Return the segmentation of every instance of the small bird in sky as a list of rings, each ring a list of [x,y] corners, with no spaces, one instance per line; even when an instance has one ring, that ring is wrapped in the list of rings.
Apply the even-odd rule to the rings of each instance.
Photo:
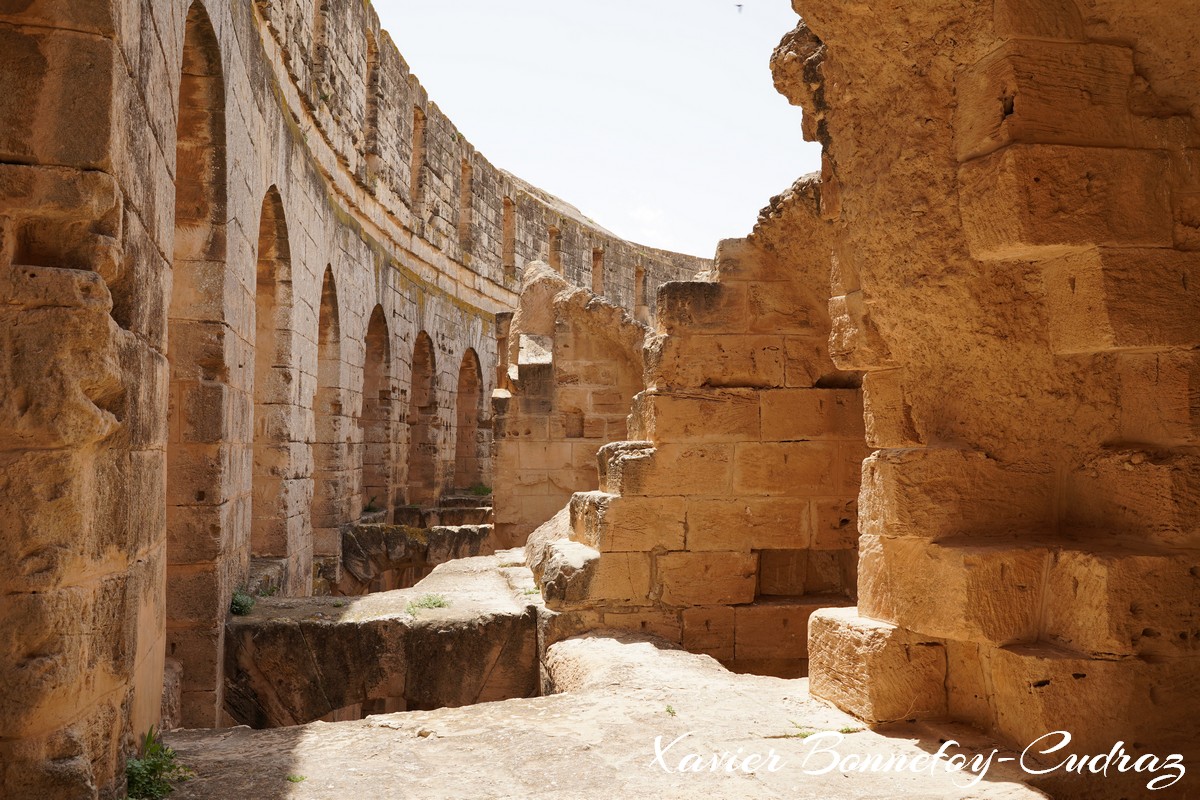
[[[743,4],[735,4],[739,14],[741,14],[743,9]]]

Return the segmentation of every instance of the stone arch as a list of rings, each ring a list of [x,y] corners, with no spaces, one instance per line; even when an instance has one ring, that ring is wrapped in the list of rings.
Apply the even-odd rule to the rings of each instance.
[[[414,346],[407,418],[409,438],[407,460],[407,477],[405,491],[405,500],[408,504],[423,505],[431,503],[436,497],[437,469],[437,404],[436,391],[437,375],[435,355],[432,339],[424,330],[418,333]]]
[[[348,418],[342,384],[342,344],[337,290],[331,266],[327,267],[322,281],[317,331],[317,363],[316,388],[313,401],[314,435],[312,450],[314,468],[312,517],[314,570],[327,580],[335,582],[341,548],[339,526],[352,516],[348,469],[352,419]]]
[[[239,506],[250,498],[229,495],[220,465],[237,461],[235,449],[249,444],[229,442],[230,423],[223,398],[232,393],[226,356],[229,333],[223,311],[226,252],[226,157],[225,90],[219,43],[208,14],[201,2],[193,2],[186,16],[176,132],[175,225],[167,335],[169,372],[166,496],[167,516],[167,654],[181,663],[181,723],[193,727],[216,725],[223,687],[221,661],[216,655],[232,587],[221,562]]]
[[[482,373],[478,357],[474,349],[468,348],[465,353],[459,370],[456,397],[455,467],[453,485],[460,489],[466,489],[481,483],[483,475],[479,436],[479,422],[482,411]]]
[[[390,340],[385,315],[381,306],[377,304],[371,315],[366,333],[362,407],[359,419],[362,441],[361,509],[366,512],[391,508],[391,492],[394,457],[394,401],[392,381]]]
[[[253,493],[251,509],[251,558],[286,559],[283,591],[291,596],[307,594],[311,578],[310,552],[304,548],[303,509],[287,500],[298,495],[289,490],[299,477],[292,459],[293,443],[303,441],[297,398],[298,381],[292,346],[293,308],[292,271],[288,230],[282,198],[274,185],[266,192],[261,209],[256,263],[253,404]]]

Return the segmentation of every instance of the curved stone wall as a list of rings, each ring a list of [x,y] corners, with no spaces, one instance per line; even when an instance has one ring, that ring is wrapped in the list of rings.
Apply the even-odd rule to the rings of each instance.
[[[182,664],[180,714],[188,726],[215,725],[220,720],[224,628],[233,589],[247,585],[253,559],[284,561],[287,594],[310,593],[314,575],[338,569],[338,525],[357,518],[365,504],[406,502],[414,349],[423,341],[422,469],[440,490],[454,481],[457,420],[479,418],[455,407],[463,361],[481,374],[480,403],[492,386],[496,360],[496,315],[511,309],[523,263],[544,257],[575,283],[593,285],[593,268],[603,268],[600,284],[614,301],[637,311],[661,282],[689,276],[710,262],[624,243],[558,201],[487,163],[428,99],[366,4],[351,0],[315,2],[35,2],[0,9],[0,71],[8,86],[0,101],[0,325],[6,336],[0,350],[0,507],[8,526],[1,540],[0,795],[112,796],[119,791],[122,759],[137,736],[158,722],[165,658]]]

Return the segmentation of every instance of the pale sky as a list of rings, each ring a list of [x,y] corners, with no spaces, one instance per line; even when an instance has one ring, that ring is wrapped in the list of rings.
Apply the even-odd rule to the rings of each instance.
[[[432,99],[489,161],[564,199],[619,236],[644,244],[709,257],[720,239],[748,235],[760,209],[801,175],[819,169],[819,149],[801,139],[801,113],[774,90],[769,67],[770,52],[798,20],[787,0],[741,0],[741,12],[733,0],[373,0],[381,21]]]

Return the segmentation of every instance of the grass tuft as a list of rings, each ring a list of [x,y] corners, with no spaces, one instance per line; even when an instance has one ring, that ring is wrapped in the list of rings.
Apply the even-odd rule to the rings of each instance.
[[[408,603],[406,611],[411,614],[415,614],[416,609],[431,608],[445,608],[450,606],[450,603],[444,596],[436,594],[427,594],[415,601]]]
[[[185,781],[194,776],[194,771],[176,762],[176,752],[161,741],[161,737],[152,726],[143,738],[138,756],[127,760],[126,765],[127,795],[128,800],[161,800],[174,791],[174,784]]]

